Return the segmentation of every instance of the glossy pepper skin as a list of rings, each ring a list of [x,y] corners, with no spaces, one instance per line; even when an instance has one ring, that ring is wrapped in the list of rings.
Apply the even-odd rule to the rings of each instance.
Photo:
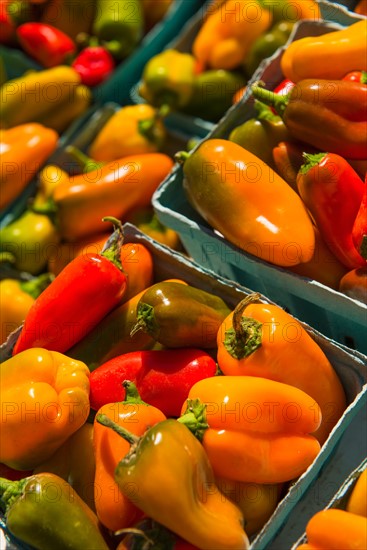
[[[180,238],[177,232],[169,227],[161,223],[151,204],[150,206],[136,209],[127,214],[125,221],[134,225],[141,231],[158,242],[167,246],[175,250],[179,250],[182,248]]]
[[[72,66],[78,73],[80,75],[82,84],[92,87],[100,84],[106,80],[113,72],[115,68],[115,62],[113,56],[104,48],[100,46],[87,46],[82,50],[72,62]]]
[[[128,496],[129,484],[136,483],[139,490],[129,497],[146,515],[169,529],[189,542],[203,550],[208,550],[214,547],[218,550],[246,550],[249,546],[248,538],[243,528],[243,515],[233,503],[226,499],[216,486],[213,472],[203,447],[187,427],[172,419],[165,420],[148,429],[140,440],[113,426],[105,417],[98,415],[97,420],[114,429],[124,437],[129,437],[130,444],[136,444],[134,451],[125,456],[119,463],[115,471],[115,479],[122,492]],[[182,489],[177,492],[177,482]],[[171,459],[172,455],[176,457],[175,463]]]
[[[298,193],[297,182],[297,176],[301,167],[304,163],[304,152],[311,153],[316,153],[317,150],[308,145],[304,144],[304,143],[292,140],[289,135],[288,140],[278,142],[274,147],[272,151],[272,157],[275,171]]]
[[[367,261],[367,171],[365,177],[363,194],[361,202],[355,219],[353,224],[352,231],[352,239],[355,247],[360,255]]]
[[[337,80],[316,80],[309,79],[299,81],[295,87],[285,96],[275,94],[256,85],[251,86],[253,97],[274,107],[282,118],[292,136],[316,148],[320,151],[327,151],[352,159],[367,159],[367,145],[365,137],[367,132],[367,86],[360,83]]]
[[[88,150],[89,154],[94,160],[108,162],[120,159],[125,156],[158,152],[162,147],[166,137],[166,131],[163,123],[158,114],[157,110],[150,105],[146,104],[141,104],[137,105],[128,105],[123,107],[112,115],[92,142]]]
[[[114,532],[127,527],[142,517],[143,513],[132,502],[136,488],[130,485],[131,495],[126,495],[127,487],[123,493],[114,478],[115,470],[119,462],[128,454],[130,447],[129,443],[112,430],[94,420],[94,450],[96,459],[95,490],[95,503],[98,518],[105,527]],[[157,408],[149,405],[141,399],[135,385],[126,379],[123,384],[123,388],[126,393],[124,400],[108,402],[98,410],[97,415],[105,415],[119,425],[127,429],[136,436],[142,436],[148,428],[166,419],[164,414]]]
[[[1,190],[0,209],[7,207],[14,200],[15,200],[41,168],[49,156],[53,153],[57,146],[58,136],[55,131],[37,123],[21,124],[13,128],[0,130],[0,142],[1,152],[0,156],[1,164],[1,174],[0,178]]]
[[[69,181],[57,187],[53,196],[57,211],[56,218],[60,234],[65,240],[74,241],[91,234],[105,229],[105,224],[102,220],[106,213],[121,220],[131,209],[149,205],[153,194],[158,186],[168,174],[173,166],[173,160],[163,153],[148,153],[139,155],[130,155],[119,160],[108,163],[101,168],[88,173],[70,177]]]
[[[136,323],[131,331],[132,335],[141,330],[146,332],[159,343],[169,348],[194,347],[206,349],[215,347],[217,331],[230,310],[221,298],[213,294],[189,285],[183,285],[179,283],[163,281],[155,284],[145,291],[138,303],[136,313]]]
[[[216,375],[217,369],[216,363],[210,355],[199,349],[187,348],[179,349],[144,350],[121,355],[103,364],[91,373],[90,384],[90,397],[91,407],[95,410],[110,403],[124,400],[125,391],[122,385],[124,380],[131,380],[136,386],[142,400],[159,409],[168,417],[180,416],[182,404],[187,397],[191,386],[199,380]]]
[[[242,375],[266,378],[296,387],[312,397],[320,407],[322,415],[320,428],[314,434],[322,444],[331,430],[341,416],[346,406],[346,399],[343,387],[331,364],[319,346],[309,335],[298,321],[278,306],[258,302],[258,295],[253,294],[241,301],[226,319],[218,333],[218,346],[217,361],[222,372],[230,377]]]
[[[133,52],[139,43],[142,37],[144,26],[143,13],[142,6],[139,0],[101,0],[97,0],[96,7],[96,15],[92,27],[92,35],[97,38],[102,45],[118,60],[125,58]]]
[[[72,260],[47,288],[35,302],[29,311],[22,329],[13,349],[13,356],[24,350],[34,347],[42,347],[63,353],[84,337],[86,333],[94,328],[112,309],[118,305],[126,289],[126,275],[121,265],[120,257],[121,235],[117,229],[114,235],[114,241],[109,248],[100,254],[92,254],[79,256]]]
[[[342,277],[340,281],[338,290],[351,298],[358,300],[363,303],[367,303],[367,267],[361,267],[363,268],[354,269],[349,271]]]
[[[361,205],[365,189],[364,183],[346,160],[342,156],[330,153],[321,153],[316,155],[304,155],[305,161],[297,176],[297,185],[300,196],[309,210],[323,238],[335,256],[348,268],[352,269],[365,266],[367,262],[359,253],[353,241],[352,231],[354,223]]]
[[[86,363],[91,371],[113,358],[126,353],[135,352],[146,349],[150,349],[155,345],[155,341],[147,332],[141,331],[137,331],[132,337],[130,333],[136,322],[136,310],[139,300],[146,291],[143,290],[122,304],[117,307],[104,317],[100,323],[75,345],[67,351],[69,356],[82,361]]]
[[[57,352],[50,352],[41,348],[29,349],[1,364],[1,398],[2,406],[0,462],[20,470],[32,469],[48,458],[79,428],[85,423],[89,413],[89,372],[86,365]]]
[[[76,46],[74,42],[70,37],[54,26],[38,22],[29,22],[17,27],[16,33],[20,44],[24,51],[40,63],[43,67],[48,68],[54,67],[61,65],[67,61],[69,57],[74,55],[76,51]]]
[[[271,263],[282,266],[295,265],[309,260],[313,254],[314,244],[314,234],[311,219],[302,201],[286,182],[259,158],[236,143],[223,139],[207,139],[191,154],[177,153],[177,159],[184,164],[183,168],[184,176],[183,187],[190,203],[209,225],[220,232],[230,242],[245,251]],[[293,243],[297,243],[296,250]]]
[[[346,511],[350,512],[367,518],[367,466],[359,474],[348,498],[346,506]]]
[[[287,384],[255,376],[221,376],[204,379],[193,385],[187,401],[183,406],[179,422],[185,424],[202,443],[214,471],[215,475],[237,481],[260,483],[279,483],[292,480],[302,474],[310,465],[319,453],[320,445],[313,434],[321,423],[321,412],[315,400],[304,392]]]
[[[298,550],[320,550],[326,548],[329,550],[338,550],[342,548],[346,550],[364,550],[367,546],[367,540],[366,519],[359,515],[351,513],[341,509],[336,509],[330,508],[319,512],[312,516],[306,527],[307,543],[300,545]]]
[[[78,550],[84,550],[89,547],[98,550],[108,550],[109,546],[100,532],[96,516],[72,488],[68,483],[58,476],[50,473],[34,474],[20,481],[11,482],[3,478],[0,479],[1,506],[6,509],[5,515],[6,525],[10,532],[22,542],[31,545],[38,550],[74,548]]]
[[[295,23],[297,21],[304,19],[308,19],[317,20],[321,18],[320,8],[316,0],[283,0],[275,3],[271,0],[260,0],[261,5],[271,10],[274,22],[281,22],[284,20]]]
[[[0,306],[1,328],[0,344],[4,343],[11,332],[18,328],[24,320],[30,308],[33,304],[35,300],[51,281],[51,276],[47,273],[35,278],[25,281],[13,279],[2,279],[0,282]]]
[[[90,508],[95,512],[94,494],[95,466],[95,461],[93,443],[93,424],[86,422],[65,441],[50,458],[41,463],[33,470],[33,474],[51,473],[60,477],[70,484],[73,489]]]
[[[70,261],[79,255],[91,253],[99,253],[102,251],[103,247],[110,236],[110,232],[105,232],[92,235],[84,239],[72,243],[64,241],[55,246],[48,257],[47,266],[48,271],[54,274],[55,276],[59,274]]]
[[[305,79],[329,79],[334,80],[342,79],[347,72],[357,70],[367,70],[367,62],[365,54],[365,48],[367,37],[367,29],[365,21],[361,20],[341,29],[316,37],[307,37],[296,40],[288,45],[282,56],[280,63],[281,69],[284,76],[296,83]]]
[[[273,148],[283,141],[289,139],[289,132],[280,116],[274,114],[268,106],[255,99],[254,106],[256,115],[235,128],[231,131],[228,140],[236,143],[252,153],[265,162],[271,168],[275,169],[275,164],[273,160]]]
[[[225,69],[230,70],[239,66],[245,59],[253,42],[261,35],[269,29],[272,23],[272,16],[271,11],[267,9],[258,2],[252,2],[252,12],[256,16],[247,15],[248,0],[226,0],[213,8],[209,8],[202,25],[193,43],[192,50],[193,54],[203,66],[215,69]],[[256,22],[251,18],[255,17]]]

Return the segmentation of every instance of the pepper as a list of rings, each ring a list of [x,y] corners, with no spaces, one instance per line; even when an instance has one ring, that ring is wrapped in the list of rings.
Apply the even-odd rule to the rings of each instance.
[[[230,134],[228,139],[254,154],[272,168],[275,169],[275,164],[273,160],[273,148],[283,141],[289,139],[289,133],[284,123],[280,117],[274,114],[268,106],[255,99],[254,106],[256,115],[233,129]]]
[[[108,550],[109,546],[100,532],[96,516],[77,494],[70,485],[58,476],[50,473],[44,473],[30,476],[22,480],[13,482],[0,477],[1,506],[5,509],[6,526],[9,531],[22,542],[30,545],[38,550],[48,550],[52,547],[56,550],[63,550],[68,547],[77,550],[93,549],[98,550]]]
[[[146,104],[126,105],[113,114],[99,132],[89,147],[88,153],[94,160],[107,162],[120,159],[125,156],[156,152],[161,149],[166,138],[166,129],[156,109]]]
[[[136,321],[136,311],[137,305],[145,290],[139,293],[114,309],[92,330],[87,333],[75,346],[68,350],[69,356],[82,361],[86,363],[91,371],[113,358],[126,353],[150,349],[155,345],[155,340],[147,333],[143,331],[137,331],[133,336],[129,335]],[[182,280],[180,284],[186,284]]]
[[[180,238],[177,232],[161,223],[152,205],[144,208],[139,208],[129,213],[125,218],[125,222],[132,224],[138,228],[141,231],[156,241],[169,247],[175,250],[179,250],[182,248]]]
[[[357,14],[365,16],[367,16],[367,4],[366,0],[357,0],[357,4],[355,6],[353,11]]]
[[[57,28],[52,25],[38,22],[28,22],[17,27],[16,33],[20,44],[24,51],[28,54],[44,67],[49,68],[67,63],[68,59],[76,53],[76,46],[73,40],[67,35]]]
[[[263,60],[273,55],[275,51],[286,43],[290,35],[294,25],[294,23],[286,20],[282,20],[277,22],[266,32],[260,35],[252,44],[244,60],[244,68],[247,75],[250,78]]]
[[[168,174],[173,166],[173,161],[169,156],[161,153],[149,153],[145,154],[128,156],[116,161],[112,161],[101,168],[88,173],[69,177],[69,181],[57,186],[53,196],[57,211],[56,217],[58,230],[63,239],[71,242],[103,230],[105,225],[102,219],[106,214],[121,219],[134,208],[146,206],[151,202],[152,195],[158,186]]]
[[[58,136],[55,131],[37,123],[21,124],[13,128],[0,130],[1,187],[0,209],[7,207],[14,200],[15,200],[26,187],[41,168],[47,159],[55,151],[57,144]]]
[[[193,348],[180,349],[145,350],[127,353],[116,357],[108,361],[93,371],[90,380],[90,398],[91,406],[95,411],[107,404],[123,400],[125,392],[121,382],[128,379],[132,381],[136,386],[142,400],[159,409],[167,416],[180,416],[182,404],[187,397],[191,386],[199,380],[211,376],[215,376],[217,369],[216,363],[210,355],[201,350]]]
[[[88,0],[88,2],[75,2],[75,0],[53,0],[50,2],[46,2],[40,17],[40,22],[52,25],[68,35],[72,39],[76,41],[78,36],[82,33],[89,33],[96,15],[96,4],[95,0]]]
[[[234,94],[245,85],[246,81],[243,75],[240,71],[217,69],[213,69],[204,71],[194,77],[194,83],[193,92],[190,99],[186,105],[180,109],[181,112],[186,113],[192,116],[196,116],[209,121],[218,122],[219,120],[231,106]]]
[[[355,247],[352,236],[353,225],[357,216],[365,190],[365,185],[347,161],[342,156],[330,153],[321,153],[316,155],[304,155],[305,162],[301,168],[297,177],[297,186],[301,197],[312,216],[323,238],[335,256],[348,268],[352,269],[365,266],[366,262]]]
[[[274,107],[283,120],[292,136],[320,150],[324,150],[352,159],[367,159],[367,144],[366,140],[367,126],[367,86],[360,83],[337,80],[315,80],[310,79],[299,81],[286,96],[275,94],[257,85],[251,87],[252,93],[255,98]]]
[[[72,109],[74,100],[75,89],[80,85],[80,76],[73,68],[65,65],[60,65],[50,69],[46,69],[36,72],[32,71],[12,80],[7,81],[0,89],[1,106],[1,127],[7,128],[34,121],[43,117],[47,121],[47,117],[59,109],[61,105],[68,107],[62,113],[64,117],[68,117],[66,110]],[[49,123],[47,122],[45,127],[49,128]]]
[[[216,336],[221,323],[231,310],[222,299],[218,296],[195,287],[174,282],[163,282],[155,284],[145,291],[138,303],[136,311],[136,322],[131,331],[131,336],[141,330],[147,333],[159,343],[169,348],[194,347],[208,349],[216,347]]]
[[[287,139],[289,140],[277,142],[272,151],[273,162],[275,171],[292,187],[292,189],[298,193],[297,180],[297,176],[300,169],[304,162],[304,158],[303,153],[305,152],[309,154],[318,152],[317,150],[301,142],[294,141]]]
[[[245,60],[254,41],[271,27],[272,21],[272,13],[257,1],[239,0],[226,0],[208,11],[201,27],[194,40],[192,47],[192,52],[199,62],[214,69],[235,69]]]
[[[0,43],[10,46],[17,46],[16,28],[21,24],[31,20],[34,16],[32,7],[28,1],[20,0],[0,0]]]
[[[94,420],[94,446],[96,461],[95,488],[95,500],[97,515],[101,523],[111,531],[118,531],[129,526],[143,516],[142,512],[133,504],[133,499],[136,488],[130,485],[131,495],[122,492],[114,478],[114,473],[119,461],[125,457],[129,450],[130,444],[112,430]],[[107,402],[98,410],[97,415],[105,415],[120,426],[127,428],[136,436],[142,436],[148,428],[162,421],[166,418],[161,410],[144,402],[140,397],[135,385],[130,380],[124,380],[122,390],[126,393],[123,400]]]
[[[96,470],[93,442],[93,424],[86,422],[67,439],[57,450],[51,457],[41,463],[33,470],[33,474],[51,473],[56,475],[65,480],[91,509],[95,512],[94,492],[95,468]]]
[[[72,63],[72,67],[77,71],[81,78],[82,83],[87,86],[93,87],[98,85],[105,81],[113,72],[115,68],[115,62],[113,57],[104,47],[95,45],[97,46],[88,46],[82,49]]]
[[[306,528],[306,533],[308,542],[299,546],[298,550],[321,550],[325,548],[329,550],[338,550],[342,548],[346,550],[364,550],[367,546],[366,518],[340,509],[331,508],[315,513],[308,522]]]
[[[2,403],[0,462],[20,470],[28,470],[34,468],[49,457],[79,428],[85,423],[89,413],[89,372],[86,365],[57,352],[50,352],[40,347],[22,352],[18,357],[12,357],[1,364],[1,393],[0,398]]]
[[[180,152],[176,156],[177,160],[184,163],[183,171],[184,175],[183,188],[189,202],[210,226],[217,230],[231,243],[252,254],[276,265],[287,266],[309,261],[312,256],[314,248],[314,233],[310,217],[300,197],[291,189],[287,183],[259,158],[239,145],[228,140],[212,138],[202,142],[193,153]]]
[[[367,518],[367,466],[359,474],[357,478],[349,495],[346,506],[346,511],[352,513],[362,516]]]
[[[341,279],[340,281],[338,290],[344,294],[363,303],[367,303],[367,267],[361,267],[347,272]]]
[[[117,0],[97,0],[96,7],[96,15],[92,27],[92,35],[97,38],[102,45],[118,60],[125,58],[133,52],[142,38],[144,26],[143,11],[140,0]]]
[[[48,271],[52,273],[56,276],[77,256],[86,254],[95,253],[100,254],[104,245],[110,236],[110,232],[109,232],[95,234],[76,242],[61,242],[54,246],[48,257],[47,266]]]
[[[31,347],[43,347],[53,351],[65,352],[98,324],[106,314],[118,305],[126,289],[127,277],[122,267],[120,258],[121,236],[120,228],[113,234],[113,240],[108,249],[99,254],[91,254],[79,256],[72,260],[44,291],[30,308],[21,331],[13,349],[13,355]]]
[[[279,2],[274,2],[274,0],[260,0],[262,6],[263,6],[271,11],[274,22],[286,20],[294,23],[300,20],[306,19],[317,20],[321,18],[321,12],[317,0],[282,0]]]
[[[367,84],[367,72],[365,71],[349,71],[342,79],[342,80],[351,81],[353,81],[364,84]]]
[[[182,415],[177,421],[186,425],[201,442],[207,454],[215,475],[237,481],[260,483],[279,483],[295,479],[307,469],[319,453],[320,445],[313,434],[320,425],[321,412],[315,400],[303,391],[287,384],[264,378],[253,376],[221,376],[204,379],[193,385],[186,403],[182,406]]]
[[[335,80],[342,79],[347,72],[357,70],[367,70],[367,60],[365,52],[367,37],[367,26],[365,21],[361,20],[340,29],[316,37],[312,36],[301,38],[288,45],[280,60],[280,67],[284,76],[296,83],[305,79],[317,80],[322,79],[328,79]],[[333,97],[333,107],[336,96],[332,93],[335,88],[329,87],[329,100]]]
[[[163,20],[173,4],[174,0],[161,0],[158,2],[155,0],[142,0],[142,5],[144,14],[145,26],[145,34],[150,30],[158,23]]]
[[[194,92],[195,70],[195,59],[193,55],[169,48],[151,58],[146,64],[143,69],[142,78],[139,88],[139,94],[150,104],[156,107],[173,110],[179,109],[185,106],[190,100]]]
[[[223,323],[218,333],[218,346],[217,359],[219,367],[224,374],[229,376],[240,375],[265,378],[293,386],[303,391],[315,400],[322,413],[321,425],[314,435],[323,443],[331,430],[346,409],[346,399],[343,387],[333,367],[320,347],[311,337],[296,319],[276,305],[259,303],[259,294],[251,294],[240,302]]]
[[[355,218],[352,229],[352,239],[355,247],[363,259],[367,260],[367,171],[365,177],[363,193],[362,199]]]
[[[10,334],[21,325],[34,301],[41,293],[51,281],[50,274],[46,273],[34,278],[24,281],[5,278],[0,281],[0,302],[1,324],[1,335],[0,344],[4,343]]]
[[[249,548],[248,538],[243,528],[243,517],[239,509],[222,494],[216,486],[213,472],[203,447],[187,427],[172,419],[165,420],[148,429],[140,439],[134,436],[121,427],[116,425],[103,415],[97,415],[97,421],[112,428],[132,445],[130,452],[119,462],[115,471],[115,479],[121,490],[146,515],[202,550],[245,550]],[[136,484],[138,490],[131,494],[132,484]]]

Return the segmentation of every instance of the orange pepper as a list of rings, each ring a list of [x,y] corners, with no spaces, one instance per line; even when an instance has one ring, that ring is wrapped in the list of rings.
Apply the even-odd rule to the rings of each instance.
[[[321,425],[314,434],[322,444],[325,441],[330,431],[342,415],[346,407],[346,399],[343,387],[331,364],[322,350],[297,320],[278,306],[258,302],[259,294],[252,294],[243,300],[225,320],[218,332],[218,343],[217,361],[222,372],[226,375],[242,375],[266,378],[294,386],[304,391],[315,400],[321,410],[322,416]]]
[[[367,16],[367,0],[359,0],[354,8],[354,12],[357,14],[365,16]]]
[[[132,298],[142,291],[146,289],[153,284],[154,267],[153,256],[147,247],[141,243],[130,242],[122,245],[120,256],[124,271],[126,272],[128,276],[126,293],[123,298],[123,302],[125,302]]]
[[[126,492],[122,493],[114,478],[115,470],[118,464],[130,450],[130,444],[124,439],[112,430],[95,421],[94,426],[94,443],[96,463],[95,486],[95,504],[97,515],[101,523],[110,530],[115,531],[128,527],[144,515],[133,503],[135,491],[139,491],[139,487],[132,483],[129,492],[129,498],[125,497]],[[142,436],[148,428],[167,418],[159,409],[145,403],[141,400],[133,383],[127,381],[124,385],[126,389],[125,401],[118,403],[113,403],[102,406],[96,415],[103,414],[136,436]]]
[[[202,442],[216,476],[238,481],[260,483],[280,483],[294,479],[303,473],[316,457],[320,449],[320,444],[312,434],[320,426],[321,415],[319,407],[311,397],[301,390],[292,386],[264,378],[249,376],[215,376],[199,381],[192,386],[187,400],[182,409],[182,415],[178,420],[186,424]]]
[[[327,509],[316,513],[309,521],[306,528],[306,533],[308,542],[299,546],[297,550],[366,550],[367,546],[367,527],[366,518],[340,509]]]
[[[263,7],[257,0],[227,0],[209,9],[206,18],[193,43],[192,52],[199,62],[214,69],[234,69],[243,62],[253,42],[271,26],[272,20],[271,12]]]
[[[367,466],[360,474],[353,488],[348,500],[346,507],[347,511],[367,518]]]

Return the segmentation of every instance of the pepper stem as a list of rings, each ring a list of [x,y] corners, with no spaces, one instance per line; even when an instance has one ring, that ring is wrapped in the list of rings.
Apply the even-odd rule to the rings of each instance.
[[[124,403],[135,404],[137,404],[149,406],[149,404],[148,404],[142,400],[136,386],[132,381],[126,380],[122,383],[122,384],[125,389],[125,394]]]
[[[158,335],[159,329],[155,317],[154,311],[154,307],[149,304],[143,303],[138,303],[137,314],[137,321],[130,331],[130,337],[134,336],[137,331],[142,330],[147,333],[148,333],[154,338]]]
[[[102,255],[111,261],[119,270],[124,271],[121,260],[121,248],[123,244],[124,236],[124,232],[122,222],[116,218],[111,216],[107,216],[101,219],[105,222],[111,222],[114,226],[115,230],[112,241],[108,248],[102,252]]]
[[[207,420],[207,416],[206,411],[207,405],[203,403],[198,399],[187,399],[187,407],[183,415],[176,420],[185,425],[195,436],[199,441],[202,441],[205,432],[209,427]]]
[[[190,157],[191,155],[190,151],[180,151],[176,153],[175,152],[174,159],[175,161],[180,164],[184,164]]]
[[[362,257],[366,260],[367,260],[367,235],[364,234],[361,241],[359,248],[359,252]]]
[[[289,101],[289,94],[284,95],[275,93],[268,90],[257,85],[252,85],[251,89],[253,96],[265,104],[273,107],[282,118]]]
[[[251,303],[259,301],[260,295],[259,293],[254,293],[247,296],[245,299],[241,300],[234,310],[232,318],[232,328],[231,328],[225,332],[224,346],[229,354],[233,357],[239,360],[251,354],[261,346],[261,330],[262,324],[255,319],[243,316],[243,313],[246,307]]]
[[[29,280],[21,282],[20,285],[21,289],[35,299],[40,295],[51,282],[54,276],[50,273],[46,273],[39,276],[40,277],[33,278]]]
[[[300,173],[304,175],[305,174],[311,169],[317,166],[322,160],[326,155],[328,153],[320,152],[322,153],[311,154],[304,152],[303,153],[303,158],[305,162],[304,162],[300,168]]]
[[[114,431],[124,439],[131,445],[135,445],[139,442],[140,438],[127,430],[112,420],[105,414],[98,414],[95,419],[99,423],[106,427],[110,428]]]
[[[255,100],[254,105],[256,112],[256,116],[257,120],[277,121],[281,118],[278,115],[274,114],[269,105],[267,105],[259,100]]]
[[[0,501],[2,508],[6,510],[13,502],[15,500],[22,494],[24,486],[27,480],[27,478],[22,479],[17,481],[12,481],[5,478],[0,478]]]
[[[65,152],[72,157],[73,160],[75,160],[84,173],[87,173],[98,169],[102,167],[107,163],[103,162],[98,162],[84,154],[81,150],[76,147],[72,145],[70,145],[65,148]]]

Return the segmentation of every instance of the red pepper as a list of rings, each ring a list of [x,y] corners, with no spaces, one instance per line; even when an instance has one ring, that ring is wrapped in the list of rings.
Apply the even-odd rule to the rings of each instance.
[[[15,36],[16,26],[13,20],[8,11],[9,0],[0,0],[0,44],[11,44],[13,41]]]
[[[13,355],[29,348],[39,347],[64,353],[80,340],[101,321],[103,317],[119,304],[127,286],[127,277],[121,266],[120,255],[122,235],[120,228],[113,236],[114,241],[105,252],[80,255],[73,259],[60,273],[34,302],[27,315],[22,329],[13,349]]]
[[[367,174],[366,172],[365,179],[364,191],[361,203],[354,222],[352,230],[352,236],[353,242],[357,250],[366,261],[367,259]]]
[[[17,45],[16,29],[21,24],[31,20],[34,15],[32,8],[28,1],[14,0],[0,0],[0,43],[13,46]]]
[[[29,22],[19,26],[16,32],[19,42],[24,51],[31,56],[44,67],[49,68],[66,63],[70,57],[74,55],[76,51],[76,46],[73,40],[65,33],[53,26],[48,24],[35,22]]]
[[[97,410],[106,404],[123,401],[125,397],[125,390],[121,384],[126,380],[130,380],[135,384],[142,400],[159,409],[167,416],[179,416],[190,389],[195,382],[205,378],[214,376],[218,370],[215,360],[208,354],[201,350],[193,348],[177,349],[145,350],[123,354],[108,361],[93,371],[90,377],[90,401],[92,409]]]
[[[273,91],[274,93],[282,95],[287,95],[295,85],[295,83],[289,79],[283,79],[276,87]]]
[[[315,222],[325,242],[333,253],[347,268],[352,269],[364,266],[365,262],[353,243],[352,234],[353,225],[360,207],[364,191],[364,183],[347,161],[341,156],[330,153],[321,153],[313,155],[304,154],[306,162],[301,168],[297,177],[297,185],[299,193]]]
[[[82,84],[92,87],[100,84],[109,77],[109,76],[113,71],[115,67],[115,62],[113,57],[103,46],[88,46],[83,49],[72,63],[72,67],[80,74]]]
[[[367,84],[367,72],[365,71],[351,71],[344,76],[342,80],[344,81],[359,82],[357,83]]]

